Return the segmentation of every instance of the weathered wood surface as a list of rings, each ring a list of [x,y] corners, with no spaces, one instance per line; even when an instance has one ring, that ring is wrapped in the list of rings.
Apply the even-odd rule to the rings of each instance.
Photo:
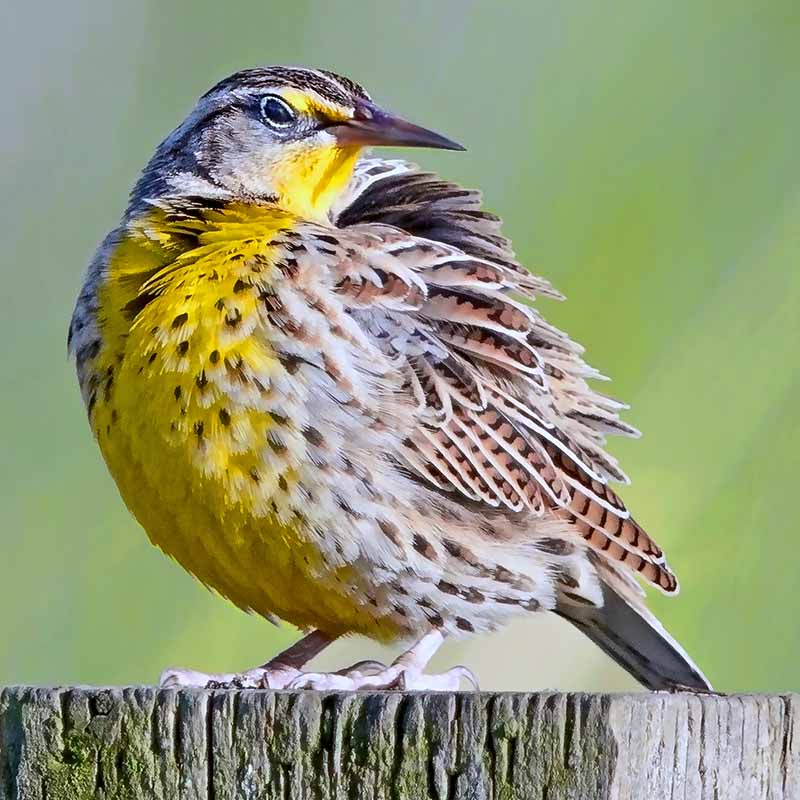
[[[709,798],[715,800],[762,798],[800,799],[800,740],[798,696],[591,695],[577,694],[410,694],[396,693],[326,694],[303,692],[161,690],[145,687],[102,689],[77,688],[55,689],[15,687],[0,692],[0,798],[34,800],[189,798],[193,800],[328,798],[424,798],[571,799],[627,798],[641,800]]]

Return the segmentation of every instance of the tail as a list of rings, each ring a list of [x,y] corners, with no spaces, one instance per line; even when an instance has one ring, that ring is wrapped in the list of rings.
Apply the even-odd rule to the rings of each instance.
[[[647,688],[653,690],[690,690],[702,692],[714,691],[708,680],[679,644],[670,635],[656,618],[640,603],[632,604],[602,579],[603,607],[580,605],[560,599],[555,610],[584,633],[608,655]]]

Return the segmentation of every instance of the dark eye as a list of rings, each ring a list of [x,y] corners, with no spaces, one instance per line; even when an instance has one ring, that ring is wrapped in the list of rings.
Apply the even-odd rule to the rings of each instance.
[[[295,122],[296,116],[295,112],[289,104],[277,95],[266,95],[261,99],[260,108],[261,115],[264,121],[273,128],[284,129],[289,127]]]

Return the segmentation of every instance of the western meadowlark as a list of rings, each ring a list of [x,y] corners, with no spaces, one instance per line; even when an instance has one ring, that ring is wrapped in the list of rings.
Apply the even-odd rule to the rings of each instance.
[[[473,676],[463,667],[428,676],[425,665],[444,638],[493,630],[512,616],[550,609],[573,623],[647,687],[709,689],[706,678],[645,607],[638,577],[672,595],[679,586],[660,549],[635,521],[608,482],[627,479],[604,447],[606,434],[636,434],[617,414],[623,406],[591,389],[586,380],[600,376],[581,359],[582,348],[544,320],[531,301],[560,294],[517,262],[497,218],[481,209],[480,195],[402,161],[364,157],[364,147],[384,145],[463,149],[454,142],[384,111],[357,83],[324,70],[272,67],[239,72],[215,85],[158,148],[135,187],[120,225],[105,238],[90,266],[70,324],[70,346],[93,433],[126,504],[152,541],[205,584],[246,610],[289,621],[308,633],[299,643],[258,669],[227,676],[168,669],[161,682],[186,686],[225,682],[274,687],[452,689]],[[414,641],[414,645],[389,667],[368,661],[330,675],[300,671],[307,661],[335,638],[354,632],[381,641]]]

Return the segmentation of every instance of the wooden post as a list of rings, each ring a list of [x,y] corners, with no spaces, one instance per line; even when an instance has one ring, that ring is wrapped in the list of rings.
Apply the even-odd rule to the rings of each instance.
[[[524,694],[447,694],[274,692],[245,690],[185,691],[139,687],[118,689],[13,687],[0,692],[0,799],[5,800],[80,800],[84,798],[146,800],[185,798],[192,800],[374,798],[457,800],[461,798],[598,800],[602,798],[653,800],[680,798],[797,800],[800,796],[800,736],[798,696],[700,696],[689,694],[598,695],[546,693]]]

